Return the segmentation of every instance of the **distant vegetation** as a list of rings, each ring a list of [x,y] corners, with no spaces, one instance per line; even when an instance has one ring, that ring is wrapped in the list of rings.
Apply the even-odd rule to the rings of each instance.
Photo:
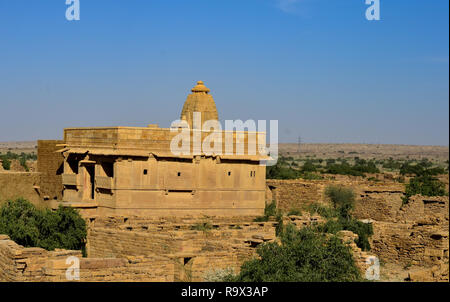
[[[38,209],[32,204],[24,199],[20,198],[14,201],[10,200],[0,207],[0,234],[6,234],[15,242],[26,247],[40,247],[50,251],[56,248],[76,250],[84,250],[86,237],[87,234],[85,222],[76,209],[70,208],[60,207],[55,211],[47,209]]]
[[[29,169],[26,163],[27,160],[37,160],[37,155],[34,153],[25,153],[23,152],[19,154],[13,153],[9,151],[5,154],[0,154],[0,159],[3,163],[2,164],[4,169],[6,170],[10,170],[11,160],[19,160],[19,163],[24,167],[27,172]]]
[[[387,171],[399,173],[399,177],[392,179],[399,182],[404,182],[404,177],[414,175],[420,176],[424,174],[429,175],[438,175],[448,173],[448,161],[445,162],[446,166],[435,164],[427,159],[419,160],[411,160],[407,159],[401,160],[395,160],[391,158],[384,160],[372,160],[361,159],[356,156],[352,158],[337,158],[325,159],[306,157],[308,158],[295,158],[291,156],[286,157],[280,156],[276,165],[266,167],[266,179],[299,179],[299,178],[311,180],[324,178],[322,174],[348,175],[355,176],[368,177],[370,180],[377,181],[377,179],[371,176],[365,174],[370,174],[381,173]]]
[[[380,170],[376,166],[375,162],[371,161],[367,161],[363,159],[356,159],[354,164],[352,165],[343,160],[340,164],[334,163],[327,163],[325,170],[326,173],[333,174],[351,175],[356,176],[365,176],[365,173],[380,173]]]

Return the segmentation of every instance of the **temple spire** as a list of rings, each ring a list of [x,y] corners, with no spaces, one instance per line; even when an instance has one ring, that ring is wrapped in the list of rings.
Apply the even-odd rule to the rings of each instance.
[[[197,128],[193,123],[193,113],[197,112],[201,113],[201,125],[208,120],[218,120],[218,114],[215,103],[213,97],[209,93],[210,89],[205,86],[203,81],[198,81],[196,85],[191,90],[192,93],[188,95],[183,107],[181,114],[181,119],[187,121],[190,128],[192,129]]]

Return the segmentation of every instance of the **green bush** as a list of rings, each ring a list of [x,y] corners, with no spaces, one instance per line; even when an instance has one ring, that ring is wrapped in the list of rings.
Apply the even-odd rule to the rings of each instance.
[[[326,197],[329,197],[334,207],[339,213],[342,218],[351,218],[351,211],[353,210],[355,202],[355,195],[352,189],[339,186],[328,186],[325,190]]]
[[[284,158],[280,158],[276,164],[277,165],[269,166],[266,169],[266,178],[269,179],[296,179],[300,177],[300,171],[292,168],[293,167],[286,167],[285,164],[285,160]]]
[[[419,194],[425,196],[443,196],[449,194],[445,190],[445,185],[440,181],[436,178],[430,175],[424,175],[420,176],[416,176],[410,179],[408,184],[405,185],[405,195],[403,199],[403,204],[409,203],[409,198],[414,195]]]
[[[280,236],[281,238],[281,244],[274,242],[261,245],[257,251],[259,258],[248,261],[242,265],[240,274],[236,276],[228,275],[223,281],[254,282],[330,282],[357,281],[361,280],[360,273],[354,262],[353,256],[349,247],[344,244],[340,239],[335,236],[327,236],[311,228],[305,228],[298,230],[291,225],[288,225]]]
[[[445,174],[446,172],[444,168],[440,167],[432,167],[433,164],[429,161],[427,160],[423,160],[414,165],[409,162],[403,164],[400,169],[400,173],[401,175],[405,175],[426,176],[435,176],[441,174]]]
[[[78,211],[72,208],[65,208],[61,206],[54,212],[48,209],[40,210],[35,208],[31,203],[24,199],[20,198],[14,201],[8,200],[0,209],[0,233],[8,235],[15,242],[26,247],[41,247],[48,250],[53,250],[56,248],[76,250],[83,250],[87,233],[85,220],[79,215]]]
[[[341,216],[336,219],[330,219],[325,223],[316,227],[321,232],[329,233],[334,234],[342,230],[347,230],[352,232],[358,235],[358,238],[355,242],[359,248],[365,251],[371,250],[371,247],[369,241],[370,236],[373,235],[373,229],[372,224],[362,222],[358,220],[353,218],[349,219],[343,219]]]
[[[0,156],[0,158],[2,161],[2,166],[4,170],[10,170],[11,161],[7,158],[3,156]]]
[[[337,211],[333,208],[327,207],[316,203],[312,203],[306,207],[306,210],[312,215],[317,214],[325,218],[329,219],[335,217],[339,216],[338,215]]]
[[[278,214],[278,212],[276,207],[276,203],[277,202],[273,201],[270,203],[265,205],[264,214],[265,215],[257,217],[253,220],[256,222],[263,222],[268,221],[271,216],[277,216]]]
[[[321,210],[325,215],[321,215],[329,220],[323,224],[318,226],[318,231],[335,234],[339,231],[344,230],[348,230],[358,235],[358,239],[356,241],[357,246],[364,250],[370,250],[369,238],[373,233],[372,225],[364,223],[352,217],[350,212],[353,210],[355,202],[355,194],[351,189],[339,186],[327,186],[324,193],[329,197],[334,207],[334,212],[326,211],[324,206]]]
[[[207,231],[212,229],[214,227],[208,222],[204,222],[202,223],[198,223],[191,226],[191,230],[197,230],[206,232]]]
[[[302,172],[313,172],[317,171],[317,169],[315,165],[313,164],[312,160],[308,160],[310,159],[306,160],[302,167]]]
[[[283,230],[283,217],[282,212],[277,209],[276,206],[276,202],[272,200],[272,203],[268,204],[266,204],[263,216],[256,217],[254,220],[256,222],[266,222],[268,221],[270,217],[275,217],[275,218],[278,223],[275,230],[277,235]]]
[[[301,216],[302,214],[302,213],[299,209],[293,208],[295,209],[291,209],[287,214],[287,216]]]

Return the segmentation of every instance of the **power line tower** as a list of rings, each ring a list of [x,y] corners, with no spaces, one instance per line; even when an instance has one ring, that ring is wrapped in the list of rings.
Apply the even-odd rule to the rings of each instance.
[[[297,152],[300,153],[301,151],[301,136],[299,136],[298,139],[298,148]]]

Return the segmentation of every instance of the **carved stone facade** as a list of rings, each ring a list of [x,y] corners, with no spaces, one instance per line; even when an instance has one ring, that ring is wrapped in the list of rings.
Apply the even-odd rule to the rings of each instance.
[[[216,131],[200,129],[193,124],[192,115],[198,111],[201,115],[201,122],[212,119],[217,120],[218,116],[214,100],[202,82],[198,82],[187,99],[182,111],[181,118],[187,121],[190,127],[170,128],[160,128],[155,125],[144,127],[64,128],[64,143],[59,151],[64,156],[63,191],[63,201],[89,215],[110,215],[115,214],[145,216],[216,215],[226,216],[257,215],[263,214],[265,203],[265,166],[260,164],[265,158],[258,154],[256,147],[265,143],[265,133],[242,131]],[[174,141],[183,132],[188,139],[189,145],[185,152],[173,153]],[[209,144],[212,135],[219,140],[212,140],[215,152],[204,152],[205,144]],[[232,141],[232,149],[227,148],[226,141]]]

